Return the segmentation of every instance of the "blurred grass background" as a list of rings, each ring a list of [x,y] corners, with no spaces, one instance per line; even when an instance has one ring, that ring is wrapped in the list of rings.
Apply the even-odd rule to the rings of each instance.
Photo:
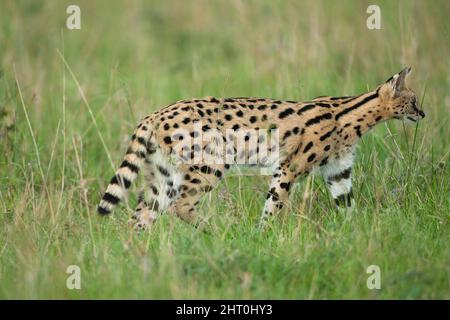
[[[450,42],[448,17],[450,9],[449,1],[242,1],[16,1],[0,0],[0,298],[334,298],[449,298],[449,219],[450,205],[449,180]],[[427,118],[415,127],[406,127],[399,121],[376,127],[360,144],[354,183],[358,209],[350,218],[335,214],[321,178],[313,177],[301,181],[291,198],[290,209],[274,221],[271,231],[259,235],[254,226],[263,205],[267,186],[266,177],[229,177],[202,203],[201,214],[210,219],[216,229],[212,237],[201,234],[172,217],[163,216],[150,232],[137,235],[126,225],[131,209],[123,205],[110,219],[97,219],[94,208],[113,171],[107,153],[117,166],[137,120],[162,106],[184,98],[206,96],[254,96],[306,100],[321,95],[353,95],[375,87],[408,64],[414,69],[408,83],[422,98]],[[81,30],[66,30],[66,7],[72,3],[81,7]],[[82,274],[82,290],[66,289],[66,267],[79,264]],[[382,30],[368,30],[366,8],[373,3],[381,7]],[[382,290],[368,290],[366,268],[375,263],[382,271]],[[130,208],[135,202],[135,195],[130,195]]]

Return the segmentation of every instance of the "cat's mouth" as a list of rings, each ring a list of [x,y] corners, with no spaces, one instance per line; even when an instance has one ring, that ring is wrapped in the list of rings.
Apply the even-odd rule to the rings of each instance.
[[[408,115],[407,115],[403,118],[409,122],[415,123],[424,118],[425,117],[425,113],[421,110],[416,113]]]

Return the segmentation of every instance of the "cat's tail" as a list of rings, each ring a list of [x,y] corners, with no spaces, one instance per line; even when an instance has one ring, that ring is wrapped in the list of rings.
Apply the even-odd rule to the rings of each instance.
[[[113,210],[123,198],[134,180],[136,179],[141,168],[148,154],[153,152],[155,145],[152,141],[152,133],[153,131],[148,122],[142,122],[136,129],[131,139],[125,156],[120,166],[120,167],[112,178],[97,208],[98,213],[105,215],[111,213]]]

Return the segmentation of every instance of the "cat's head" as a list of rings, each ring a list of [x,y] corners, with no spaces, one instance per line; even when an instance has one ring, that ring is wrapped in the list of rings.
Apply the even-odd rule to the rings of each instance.
[[[391,118],[400,119],[410,122],[417,122],[425,117],[425,113],[420,109],[418,97],[414,91],[406,87],[406,78],[411,71],[411,67],[407,67],[400,72],[394,75],[379,87],[379,94],[380,98]]]

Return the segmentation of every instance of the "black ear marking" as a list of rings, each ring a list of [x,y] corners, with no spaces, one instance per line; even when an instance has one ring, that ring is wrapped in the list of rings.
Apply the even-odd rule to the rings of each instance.
[[[406,77],[411,71],[412,70],[411,67],[406,67],[398,73],[395,74],[388,79],[387,78],[386,83],[390,83],[393,85],[394,85],[400,80],[404,80]]]
[[[411,72],[411,67],[407,67],[400,71],[399,73],[395,74],[387,80],[386,79],[386,84],[390,85],[393,91],[395,96],[398,96],[399,92],[400,92],[406,88],[406,79],[407,75]]]

